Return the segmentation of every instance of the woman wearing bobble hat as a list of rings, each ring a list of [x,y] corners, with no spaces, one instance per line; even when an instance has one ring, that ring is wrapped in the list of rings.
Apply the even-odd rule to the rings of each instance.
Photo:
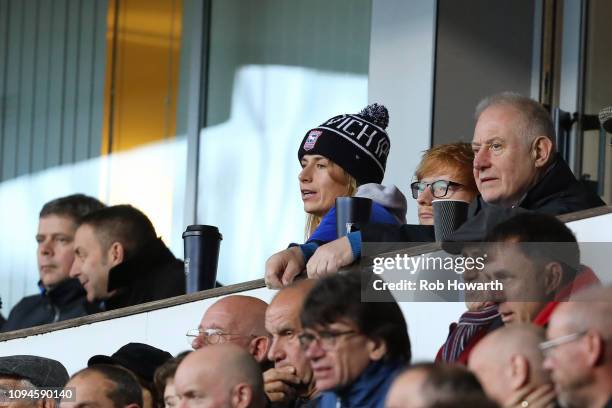
[[[304,137],[297,154],[303,169],[299,174],[300,189],[305,211],[308,215],[306,227],[306,244],[293,246],[270,257],[266,263],[266,284],[270,287],[280,287],[290,284],[304,269],[306,262],[319,245],[337,239],[336,228],[335,201],[337,197],[346,196],[366,197],[373,200],[370,222],[378,223],[401,224],[405,222],[406,198],[395,186],[384,187],[380,184],[383,178],[390,146],[390,141],[386,129],[389,119],[387,108],[378,104],[371,104],[357,114],[346,114],[335,116],[317,127],[308,131]]]

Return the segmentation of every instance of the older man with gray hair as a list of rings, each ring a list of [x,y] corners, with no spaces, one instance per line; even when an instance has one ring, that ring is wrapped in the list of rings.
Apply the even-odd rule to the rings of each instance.
[[[570,302],[562,303],[553,313],[547,331],[548,340],[539,346],[545,352],[544,368],[549,370],[562,406],[566,408],[612,408],[612,285],[604,288],[596,288],[583,292]]]
[[[45,408],[53,408],[59,406],[58,402],[61,397],[60,393],[69,378],[68,374],[64,366],[58,361],[42,357],[30,355],[13,355],[0,358],[0,406],[18,408],[34,407]]]

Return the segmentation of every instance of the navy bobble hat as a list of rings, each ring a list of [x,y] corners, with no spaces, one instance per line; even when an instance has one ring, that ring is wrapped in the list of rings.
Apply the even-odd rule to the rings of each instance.
[[[357,114],[346,114],[335,116],[317,127],[308,131],[303,139],[298,152],[298,159],[301,160],[304,155],[321,155],[336,163],[357,180],[358,185],[369,183],[381,183],[383,179],[390,147],[390,140],[386,131],[389,121],[388,110],[382,105],[375,103],[369,105]]]

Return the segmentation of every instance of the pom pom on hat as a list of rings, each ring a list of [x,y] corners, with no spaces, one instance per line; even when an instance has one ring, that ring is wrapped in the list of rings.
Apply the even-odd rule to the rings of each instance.
[[[374,103],[367,106],[360,111],[358,115],[363,117],[367,120],[379,126],[384,129],[386,129],[388,125],[389,121],[389,116],[387,108],[383,105],[376,103]]]

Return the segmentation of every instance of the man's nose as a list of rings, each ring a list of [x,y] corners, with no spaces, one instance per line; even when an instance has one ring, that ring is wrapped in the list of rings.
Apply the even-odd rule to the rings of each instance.
[[[553,370],[552,369],[552,364],[549,352],[545,352],[544,354],[544,358],[543,363],[542,365],[544,370],[549,371]]]
[[[417,203],[420,205],[430,205],[432,204],[433,196],[431,192],[431,189],[428,185],[423,191],[419,192],[418,196],[417,197]]]
[[[320,358],[324,356],[325,355],[325,351],[320,345],[318,341],[314,340],[308,346],[304,351],[304,354],[308,360],[315,360]]]
[[[48,240],[41,242],[39,245],[39,253],[42,255],[46,255],[48,256],[53,254],[53,248],[50,241]]]
[[[476,169],[481,169],[486,168],[490,166],[490,162],[489,151],[487,148],[483,147],[478,150],[475,155],[473,163],[473,167]]]
[[[179,399],[178,403],[177,408],[186,408],[188,407],[187,403],[187,399],[185,398],[179,398]]]
[[[73,262],[69,272],[69,276],[72,278],[74,278],[78,277],[81,273],[80,265],[77,264],[80,262],[75,259]]]
[[[197,350],[203,347],[204,345],[203,337],[204,336],[200,335],[196,337],[195,337],[191,344],[193,349],[196,350]]]
[[[273,339],[267,356],[268,360],[275,362],[280,361],[286,357],[286,353],[285,355],[283,348],[278,346],[278,341]]]

